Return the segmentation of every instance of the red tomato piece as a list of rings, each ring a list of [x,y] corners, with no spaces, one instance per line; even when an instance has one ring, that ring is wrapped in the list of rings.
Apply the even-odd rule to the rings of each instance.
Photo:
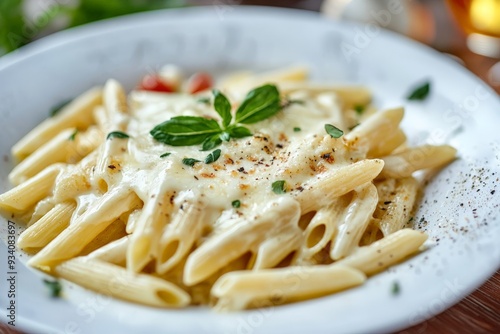
[[[203,72],[199,72],[194,74],[189,78],[186,89],[188,93],[192,94],[200,92],[209,89],[213,86],[213,80],[210,74]]]
[[[150,74],[145,76],[144,77],[141,81],[139,88],[140,90],[144,90],[158,92],[164,92],[169,93],[174,92],[174,89],[169,85],[160,79],[159,76]]]

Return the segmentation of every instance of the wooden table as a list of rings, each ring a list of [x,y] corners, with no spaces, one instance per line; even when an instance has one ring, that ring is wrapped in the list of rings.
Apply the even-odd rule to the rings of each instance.
[[[440,314],[424,322],[399,332],[399,334],[416,334],[425,333],[436,334],[449,333],[453,334],[470,333],[500,333],[500,270],[477,290],[454,306],[446,310]],[[206,5],[222,4],[231,5],[264,5],[304,9],[319,12],[322,0],[294,0],[290,1],[280,0],[220,0],[219,2],[211,0],[192,0],[191,4]],[[488,71],[498,60],[476,55],[470,52],[464,45],[449,51],[463,60],[466,67],[488,83]],[[7,333],[20,334],[0,323],[0,334]],[[500,94],[500,84],[496,86],[491,83],[488,84]]]

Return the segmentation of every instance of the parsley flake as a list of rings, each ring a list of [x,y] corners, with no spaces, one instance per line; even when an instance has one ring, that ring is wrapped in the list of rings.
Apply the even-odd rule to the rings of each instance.
[[[420,101],[425,100],[430,92],[431,85],[428,81],[414,89],[407,97],[407,100],[413,100]]]
[[[221,152],[221,150],[220,149],[216,149],[205,158],[205,163],[208,164],[212,163],[218,160],[220,156]]]
[[[333,138],[340,138],[344,133],[342,130],[330,124],[325,124],[325,129],[328,134]]]
[[[168,152],[161,154],[160,157],[161,158],[167,157],[172,154],[170,153],[172,152]]]
[[[301,128],[299,127],[294,127],[293,130],[295,132],[300,132],[301,130]]]
[[[182,161],[183,164],[188,166],[192,167],[197,163],[202,161],[191,158],[184,158]]]
[[[58,280],[52,281],[51,281],[44,279],[43,281],[45,285],[49,290],[52,298],[56,298],[60,297],[62,290],[62,286]]]
[[[113,131],[115,132],[111,132],[107,135],[106,139],[110,139],[114,138],[125,139],[130,137],[129,135],[123,132],[117,131]]]
[[[272,183],[272,191],[277,194],[282,194],[286,193],[286,181],[282,180],[280,180]]]
[[[232,207],[236,208],[240,208],[241,204],[240,200],[234,200],[234,202],[233,200],[231,204],[232,206]]]
[[[399,295],[400,291],[400,286],[398,282],[396,281],[392,283],[391,291],[392,295]]]
[[[74,141],[76,137],[76,136],[78,133],[78,129],[76,130],[70,135],[68,139],[70,141]]]

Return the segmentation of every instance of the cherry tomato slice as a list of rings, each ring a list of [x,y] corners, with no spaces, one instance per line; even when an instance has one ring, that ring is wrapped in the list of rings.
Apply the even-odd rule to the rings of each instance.
[[[139,86],[139,90],[144,90],[158,92],[164,92],[169,93],[174,92],[174,89],[169,85],[160,79],[158,75],[146,75],[142,80]]]
[[[207,73],[203,72],[199,72],[194,74],[189,78],[186,89],[188,93],[192,94],[203,91],[209,89],[213,86],[213,81],[212,76]]]

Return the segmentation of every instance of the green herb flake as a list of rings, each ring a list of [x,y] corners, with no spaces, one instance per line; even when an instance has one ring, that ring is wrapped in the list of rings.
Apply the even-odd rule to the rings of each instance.
[[[184,158],[182,161],[183,164],[188,166],[192,167],[197,163],[202,161],[191,158]]]
[[[234,202],[233,200],[231,204],[232,206],[232,207],[236,208],[240,208],[241,204],[240,200],[234,200]]]
[[[208,104],[206,105],[210,104],[210,98],[208,97],[200,97],[202,98],[198,98],[196,101],[196,102],[204,104]]]
[[[208,164],[212,163],[218,160],[221,154],[221,150],[220,149],[216,149],[208,155],[207,156],[205,159],[205,163]]]
[[[431,86],[430,82],[425,82],[425,83],[421,85],[416,88],[407,96],[407,100],[421,101],[426,99],[430,91]]]
[[[365,106],[363,105],[358,105],[354,106],[354,109],[358,116],[361,116],[365,110]]]
[[[294,127],[293,130],[295,132],[300,132],[301,130],[301,128],[299,127]]]
[[[399,295],[401,290],[400,287],[399,282],[395,281],[396,282],[393,282],[391,289],[391,294],[397,296],[395,295]]]
[[[50,281],[46,279],[43,280],[43,281],[46,287],[49,289],[51,297],[54,298],[59,298],[61,295],[62,290],[62,286],[59,281],[55,280],[56,281]]]
[[[115,132],[111,132],[108,134],[106,139],[110,139],[114,138],[125,139],[130,137],[129,135],[123,132],[117,131],[113,131]]]
[[[280,180],[272,183],[272,191],[277,194],[282,194],[286,193],[286,181],[282,180]]]
[[[328,134],[333,138],[340,138],[344,133],[342,130],[330,124],[325,124],[325,129]]]
[[[170,153],[172,152],[168,152],[161,154],[160,157],[161,158],[167,157],[172,154]]]
[[[56,105],[51,109],[50,113],[50,117],[53,117],[60,113],[72,100],[67,100],[65,101],[60,103]]]
[[[68,138],[69,141],[74,141],[76,137],[77,133],[78,135],[78,130],[75,130]]]

